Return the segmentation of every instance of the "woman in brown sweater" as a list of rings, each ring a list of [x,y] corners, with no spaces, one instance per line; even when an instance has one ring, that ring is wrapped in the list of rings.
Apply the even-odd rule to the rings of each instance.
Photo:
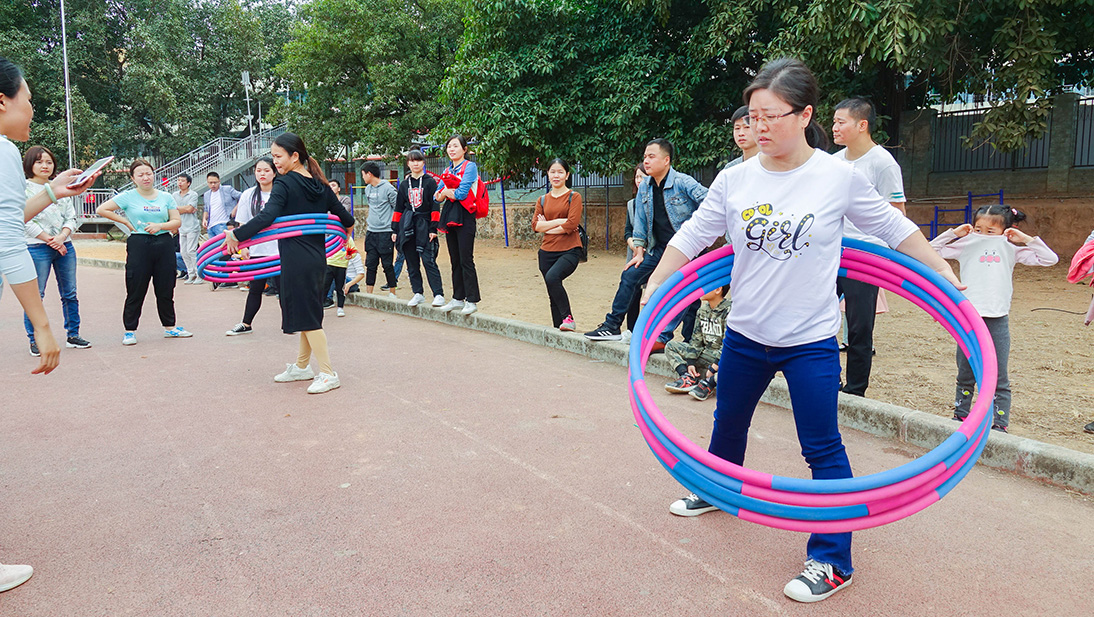
[[[553,325],[563,331],[575,331],[575,325],[568,297],[562,282],[575,271],[580,260],[582,245],[578,230],[582,215],[582,196],[569,188],[570,172],[569,164],[556,157],[549,165],[547,173],[551,190],[537,201],[533,221],[533,230],[544,234],[538,257],[540,270],[544,278],[550,300]]]

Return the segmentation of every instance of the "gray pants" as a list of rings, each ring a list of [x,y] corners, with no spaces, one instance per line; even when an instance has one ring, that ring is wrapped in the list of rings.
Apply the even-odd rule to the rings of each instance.
[[[196,253],[199,246],[199,241],[201,233],[201,228],[191,231],[180,231],[179,236],[180,251],[187,269],[189,278],[197,278],[196,257]]]
[[[705,350],[701,352],[687,343],[679,341],[669,341],[664,349],[666,357],[673,369],[678,370],[679,365],[695,365],[701,376],[713,364],[717,364],[720,359],[720,348],[717,352]]]
[[[983,318],[993,341],[998,363],[998,378],[993,404],[993,426],[1007,427],[1009,423],[1009,416],[1011,405],[1011,392],[1007,368],[1010,348],[1010,340],[1008,316],[992,318]],[[963,418],[969,414],[975,385],[975,378],[969,362],[958,347],[956,355],[958,368],[954,414],[958,417]]]

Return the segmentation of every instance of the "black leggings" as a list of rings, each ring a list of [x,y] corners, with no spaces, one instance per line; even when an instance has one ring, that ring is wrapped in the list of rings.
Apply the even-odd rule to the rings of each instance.
[[[340,309],[344,307],[346,295],[344,289],[346,272],[347,268],[327,265],[327,268],[323,285],[323,290],[329,290],[333,282],[337,299],[337,305]]]
[[[253,320],[261,306],[263,293],[268,286],[272,289],[277,289],[277,281],[278,277],[272,277],[267,279],[259,279],[251,282],[249,288],[246,300],[244,316],[241,322],[249,326],[252,325]]]
[[[567,317],[572,317],[571,306],[562,281],[575,272],[580,260],[580,247],[563,251],[553,252],[540,250],[538,254],[539,267],[547,288],[554,327],[559,327]]]
[[[447,233],[446,243],[451,263],[453,288],[453,299],[475,303],[481,300],[479,285],[473,256],[476,230],[476,223],[473,221],[464,225],[450,226]]]
[[[176,277],[176,266],[174,244],[171,234],[165,233],[154,235],[132,233],[127,240],[127,255],[125,269],[126,295],[123,311],[123,325],[126,331],[135,331],[138,327],[150,280],[153,286],[161,325],[166,328],[174,328],[176,318],[173,301],[173,295]]]

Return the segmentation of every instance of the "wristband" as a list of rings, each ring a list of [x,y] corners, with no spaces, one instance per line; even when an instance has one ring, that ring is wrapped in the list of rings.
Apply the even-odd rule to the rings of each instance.
[[[58,200],[50,184],[48,182],[43,185],[44,189],[52,204],[56,204]]]

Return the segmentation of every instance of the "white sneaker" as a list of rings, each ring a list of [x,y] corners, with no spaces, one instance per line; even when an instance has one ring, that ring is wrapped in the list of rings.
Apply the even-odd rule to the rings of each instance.
[[[336,312],[337,317],[344,317],[346,313],[345,312],[343,308],[338,308]]]
[[[197,284],[201,284],[203,281],[195,277],[194,278],[190,278],[185,281],[184,284],[193,285]]]
[[[466,302],[463,308],[460,312],[464,315],[469,315],[477,311],[477,307],[475,303],[471,302]]]
[[[413,307],[417,306],[425,301],[425,296],[419,293],[415,293],[412,298],[408,302],[408,306]]]
[[[314,379],[312,383],[307,389],[308,394],[317,394],[326,392],[340,387],[340,381],[337,374],[332,375],[320,372]]]
[[[461,300],[457,300],[453,299],[446,304],[440,307],[440,311],[447,313],[452,311],[456,309],[462,309],[464,306],[464,302]]]
[[[390,299],[398,299],[398,296],[394,293],[389,292],[387,296]]]
[[[0,564],[0,592],[6,591],[14,588],[26,582],[33,574],[33,568],[28,565],[4,565]]]
[[[131,346],[136,344],[137,340],[134,332],[127,331],[123,335],[123,339],[122,344],[126,346]]]
[[[433,298],[432,306],[437,308],[441,307],[445,304],[445,300],[443,295],[435,295],[434,300]]]
[[[280,383],[308,380],[314,379],[315,375],[310,365],[304,368],[300,368],[294,363],[288,363],[285,372],[279,374],[274,377],[274,381]]]

